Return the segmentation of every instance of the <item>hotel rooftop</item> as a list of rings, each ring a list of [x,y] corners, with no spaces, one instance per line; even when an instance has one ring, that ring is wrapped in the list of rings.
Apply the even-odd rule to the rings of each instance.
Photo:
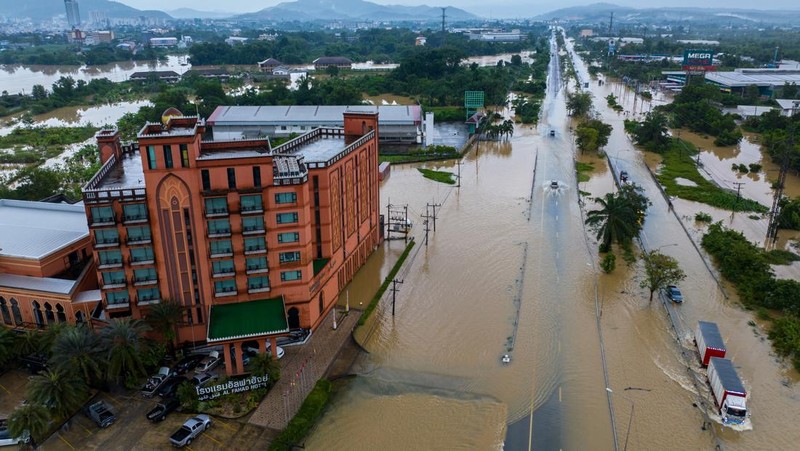
[[[0,257],[11,257],[31,259],[41,259],[57,251],[88,237],[89,233],[84,206],[80,204],[73,205],[26,201],[0,199]]]

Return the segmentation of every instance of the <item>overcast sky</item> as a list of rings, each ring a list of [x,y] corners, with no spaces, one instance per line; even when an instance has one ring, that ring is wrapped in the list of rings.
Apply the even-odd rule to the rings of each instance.
[[[455,6],[482,17],[524,17],[536,15],[564,7],[589,4],[597,1],[564,0],[416,0],[370,0],[375,4],[447,6]],[[184,7],[207,11],[220,11],[236,13],[251,12],[279,4],[282,0],[115,0],[139,9],[148,9],[171,10]],[[735,8],[748,9],[800,9],[800,3],[796,0],[770,0],[766,2],[754,2],[750,0],[707,0],[700,2],[692,0],[604,0],[608,3],[635,7],[654,6],[681,6]]]

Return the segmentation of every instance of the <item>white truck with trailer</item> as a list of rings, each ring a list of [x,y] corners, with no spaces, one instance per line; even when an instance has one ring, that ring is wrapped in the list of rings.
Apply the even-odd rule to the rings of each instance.
[[[747,393],[732,362],[727,359],[715,357],[711,357],[708,368],[708,377],[712,392],[716,402],[716,406],[724,424],[728,425],[744,423],[748,416],[748,412],[746,404]]]

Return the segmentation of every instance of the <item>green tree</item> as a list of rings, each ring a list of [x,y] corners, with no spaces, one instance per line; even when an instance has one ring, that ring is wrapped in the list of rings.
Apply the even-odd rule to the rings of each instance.
[[[10,329],[4,327],[0,327],[0,367],[4,366],[8,362],[17,356],[18,349],[16,345],[17,339],[17,334]]]
[[[67,418],[77,411],[87,398],[88,390],[85,382],[79,375],[71,371],[53,368],[44,371],[30,378],[27,387],[26,395],[30,401],[48,407],[55,417],[62,419]]]
[[[42,341],[40,332],[36,330],[26,330],[23,334],[18,337],[17,345],[20,355],[28,355],[42,352]]]
[[[640,233],[645,211],[649,203],[647,199],[642,193],[640,187],[632,184],[623,187],[616,193],[607,193],[604,198],[595,198],[594,201],[600,205],[600,209],[587,212],[586,224],[596,231],[596,237],[600,242],[600,252],[608,252],[613,241],[626,248],[631,242]]]
[[[567,106],[570,116],[577,117],[582,117],[588,115],[591,109],[592,103],[591,93],[587,92],[576,92],[567,94]]]
[[[645,272],[645,279],[640,282],[641,288],[647,288],[650,292],[649,302],[652,302],[654,292],[664,288],[668,285],[674,284],[682,280],[686,277],[684,272],[679,266],[677,260],[670,256],[661,253],[657,250],[642,253]]]
[[[670,139],[667,126],[668,122],[667,117],[658,111],[654,111],[647,114],[644,121],[639,123],[634,123],[632,134],[636,143],[656,152],[662,152],[667,149]]]
[[[599,132],[593,128],[581,126],[578,126],[576,133],[576,144],[582,153],[589,151],[593,152],[599,149]]]
[[[32,95],[35,100],[40,101],[46,99],[48,95],[46,90],[44,86],[39,84],[35,84],[32,88]]]
[[[146,317],[147,324],[156,332],[160,335],[170,354],[175,357],[175,340],[177,336],[177,327],[183,319],[184,314],[183,309],[178,303],[170,299],[165,299],[158,304],[153,305],[150,307]]]
[[[280,366],[277,361],[271,355],[264,353],[259,353],[252,357],[250,363],[250,369],[254,375],[262,376],[267,375],[273,384],[280,379]]]
[[[338,76],[340,71],[339,70],[338,66],[332,65],[330,65],[325,68],[325,72],[328,76],[332,77],[336,77]]]
[[[71,326],[62,332],[56,339],[52,347],[52,356],[50,361],[56,369],[72,371],[81,376],[88,384],[93,385],[103,379],[103,352],[100,346],[99,337],[85,326]]]
[[[143,345],[142,339],[143,335],[148,329],[147,325],[140,320],[128,319],[112,319],[108,326],[102,329],[100,333],[100,339],[107,356],[107,377],[110,382],[120,383],[123,379],[134,382],[136,378],[147,376],[142,359]]]
[[[39,404],[31,403],[16,408],[11,414],[8,419],[8,432],[13,437],[20,437],[24,435],[27,430],[31,437],[31,447],[35,449],[38,442],[44,439],[44,435],[48,429],[50,421],[50,417],[48,409]]]

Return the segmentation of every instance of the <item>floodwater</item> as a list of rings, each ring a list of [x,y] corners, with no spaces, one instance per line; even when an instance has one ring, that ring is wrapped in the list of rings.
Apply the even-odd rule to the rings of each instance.
[[[382,204],[408,204],[417,243],[401,273],[394,317],[388,295],[356,338],[369,351],[353,369],[357,376],[335,400],[304,445],[309,449],[502,449],[601,449],[614,449],[609,409],[609,394],[605,388],[596,318],[594,257],[585,243],[568,134],[563,93],[555,61],[551,66],[551,82],[540,127],[519,126],[509,141],[478,143],[462,161],[460,188],[423,179],[414,165],[394,166],[381,191]],[[424,244],[423,219],[427,203],[438,204],[436,231],[429,232],[427,248]],[[351,287],[350,299],[365,297],[360,274]],[[423,166],[457,173],[455,161]],[[396,254],[402,250],[403,241],[388,241],[383,247]],[[556,138],[547,137],[550,127],[560,130]],[[504,353],[512,358],[511,364],[500,363]],[[367,283],[374,289],[375,277],[369,274]],[[549,188],[552,180],[557,181],[558,189]]]
[[[719,285],[703,261],[709,257],[698,251],[667,204],[645,166],[655,166],[659,159],[635,149],[623,131],[624,113],[617,113],[607,107],[605,97],[613,92],[628,113],[646,111],[666,99],[659,94],[650,103],[619,83],[609,80],[601,86],[593,79],[590,86],[600,118],[615,127],[606,150],[617,172],[625,169],[633,181],[643,187],[652,202],[644,224],[643,242],[646,249],[657,249],[678,259],[687,277],[680,285],[686,299],[682,305],[662,304],[657,297],[650,306],[647,292],[639,287],[640,268],[628,266],[618,257],[616,272],[600,277],[603,327],[616,415],[616,428],[621,446],[627,441],[632,449],[705,449],[746,450],[794,449],[800,438],[800,431],[795,425],[800,406],[799,374],[774,355],[762,324],[738,305],[734,289],[725,283]],[[699,319],[717,322],[728,347],[728,357],[732,359],[750,394],[747,405],[751,411],[752,430],[738,432],[721,426],[712,411],[713,399],[705,382],[705,374],[697,368],[692,333]],[[675,210],[697,243],[705,226],[693,222],[694,211],[707,211],[717,219],[727,219],[726,224],[745,231],[748,237],[762,222],[750,220],[746,214],[717,211],[705,205],[678,199],[673,202]],[[735,153],[745,164],[759,160],[749,139],[736,149],[715,149],[706,143],[700,159],[715,171],[730,167],[730,161],[716,166],[711,164],[711,154]],[[596,196],[604,194],[593,189],[600,181],[591,180],[580,187]],[[583,78],[590,81],[584,64],[578,63],[576,67]],[[666,310],[672,313],[677,331],[673,331]],[[609,174],[597,170],[593,178],[608,178]],[[712,425],[708,428],[703,411],[708,412]],[[762,235],[767,231],[764,221]]]
[[[76,80],[83,80],[88,81],[98,78],[106,78],[114,82],[126,81],[133,72],[157,70],[161,71],[170,70],[182,74],[191,68],[191,65],[186,63],[186,57],[170,55],[165,63],[156,63],[152,61],[127,61],[98,66],[44,66],[0,65],[0,76],[3,80],[2,89],[12,94],[21,93],[30,93],[34,85],[38,84],[42,85],[49,90],[53,84],[61,77],[71,77]]]
[[[142,100],[138,101],[122,102],[92,106],[73,106],[60,108],[44,114],[33,116],[31,126],[60,127],[72,127],[92,124],[98,126],[113,125],[126,113],[136,113],[141,107],[152,105],[151,101]],[[18,126],[25,125],[18,122],[9,124],[13,121],[7,119],[0,129],[0,135],[6,135]]]

